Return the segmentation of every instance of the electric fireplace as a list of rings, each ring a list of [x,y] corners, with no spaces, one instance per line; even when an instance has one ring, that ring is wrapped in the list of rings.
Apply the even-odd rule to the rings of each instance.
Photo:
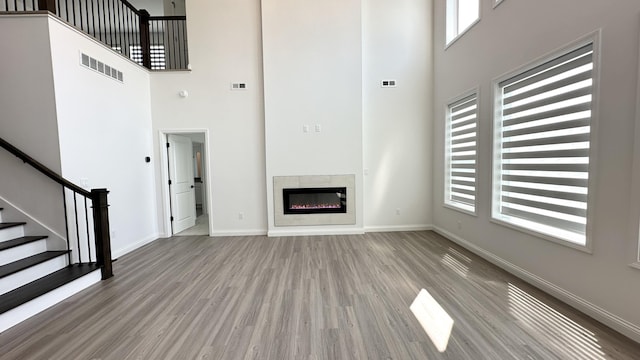
[[[282,189],[283,203],[284,214],[307,214],[330,213],[347,213],[347,187],[328,187],[326,188],[286,188]]]
[[[356,224],[356,198],[355,175],[351,174],[343,175],[311,175],[289,176],[273,176],[273,216],[274,226],[319,226],[352,225]]]

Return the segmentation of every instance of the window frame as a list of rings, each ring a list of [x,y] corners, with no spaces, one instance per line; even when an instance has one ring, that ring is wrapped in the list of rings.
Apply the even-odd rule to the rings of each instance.
[[[601,28],[568,44],[552,51],[530,62],[496,78],[492,81],[493,97],[492,128],[491,183],[491,203],[490,222],[545,240],[588,253],[592,254],[592,239],[594,219],[595,195],[597,176],[596,168],[598,149],[597,139],[599,124],[599,97],[601,66]],[[561,57],[591,43],[593,47],[592,93],[590,125],[588,174],[587,187],[587,207],[585,233],[585,244],[579,244],[560,237],[531,229],[496,217],[495,213],[499,213],[498,204],[501,191],[496,187],[500,186],[500,165],[501,145],[498,140],[501,126],[497,120],[501,118],[500,83]]]
[[[482,0],[478,0],[478,17],[472,22],[462,31],[458,31],[459,15],[458,9],[460,0],[446,0],[445,3],[445,50],[453,44],[460,38],[463,36],[478,23],[479,23],[482,17]],[[449,7],[451,3],[455,3],[455,16],[449,14]],[[456,29],[455,34],[451,39],[448,39],[449,30],[452,26]],[[451,23],[451,20],[454,20],[454,24]]]
[[[629,247],[631,256],[629,266],[636,269],[640,270],[640,186],[636,184],[640,184],[640,61],[638,64],[637,81],[635,118],[633,152],[631,187],[631,201],[629,214],[630,232],[634,239]]]
[[[478,199],[479,161],[479,147],[480,143],[479,139],[480,117],[480,88],[476,87],[461,94],[447,101],[444,106],[445,111],[444,142],[444,164],[445,168],[443,174],[443,206],[450,209],[474,216],[478,215]],[[454,202],[447,202],[449,191],[449,173],[450,155],[449,144],[450,134],[449,130],[451,106],[475,94],[476,108],[476,131],[475,140],[476,144],[475,165],[475,195],[473,211],[458,205]]]

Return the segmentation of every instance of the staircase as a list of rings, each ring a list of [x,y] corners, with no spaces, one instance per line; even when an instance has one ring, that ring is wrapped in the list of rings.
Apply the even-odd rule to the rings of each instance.
[[[69,265],[70,250],[47,250],[47,236],[29,235],[24,234],[26,222],[3,222],[2,215],[2,208],[0,208],[0,332],[51,306],[93,283],[100,281],[101,277],[98,266],[94,263]],[[92,275],[85,278],[88,273]]]

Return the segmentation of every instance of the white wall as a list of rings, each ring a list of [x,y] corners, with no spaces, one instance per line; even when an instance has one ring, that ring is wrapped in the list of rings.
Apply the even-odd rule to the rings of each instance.
[[[347,227],[362,231],[363,226],[362,137],[362,73],[361,4],[359,0],[344,1],[338,0],[303,2],[295,0],[262,0],[262,23],[265,99],[266,155],[266,181],[268,205],[269,234],[284,233],[292,229],[274,227],[273,202],[273,176],[320,175],[356,175],[356,224]],[[312,230],[343,228],[339,226],[315,226]],[[303,133],[303,125],[309,125],[309,133]],[[295,232],[311,230],[296,226]],[[321,132],[315,132],[315,126],[320,126]]]
[[[266,209],[263,106],[262,101],[262,60],[260,32],[260,0],[218,0],[212,1],[187,2],[189,53],[192,72],[158,72],[151,75],[154,146],[155,157],[159,159],[159,130],[174,130],[205,129],[209,131],[209,157],[205,157],[212,182],[205,185],[214,205],[209,209],[212,235],[266,234]],[[243,91],[230,91],[230,82],[246,82],[248,89]],[[160,190],[161,169],[156,165],[157,186]],[[189,92],[187,99],[179,97],[178,92],[183,89]],[[164,218],[160,215],[161,227],[167,229]],[[238,216],[241,211],[245,214],[242,220]]]
[[[158,159],[153,156],[151,122],[149,76],[148,71],[115,53],[103,45],[51,17],[49,21],[52,60],[56,99],[62,175],[72,182],[88,188],[109,188],[111,242],[112,252],[116,257],[158,237],[154,174],[153,164]],[[122,83],[80,65],[80,52],[87,54],[123,72],[124,79]],[[145,163],[145,156],[151,156],[152,163]]]
[[[0,16],[0,60],[0,136],[52,170],[59,172],[61,167],[56,120],[56,110],[47,20],[47,16],[37,15]],[[62,212],[60,187],[2,149],[0,150],[0,196],[40,221],[60,234],[64,234],[64,217],[60,216]],[[16,34],[20,34],[20,41],[16,41]]]
[[[432,0],[363,0],[363,42],[363,103],[364,167],[365,171],[364,222],[366,231],[424,229],[432,223],[431,208],[432,108],[433,70],[432,51]],[[381,88],[381,80],[396,80],[397,88]]]
[[[629,267],[630,257],[627,252],[637,240],[637,233],[631,233],[627,213],[630,206],[631,173],[636,93],[638,77],[638,46],[640,4],[637,0],[616,1],[615,6],[603,1],[518,1],[506,0],[494,10],[490,1],[482,1],[482,20],[465,35],[445,50],[444,0],[434,2],[435,65],[433,213],[435,227],[497,260],[507,261],[503,265],[519,271],[521,275],[586,311],[640,341],[640,313],[637,306],[640,290],[638,283],[640,271]],[[602,32],[601,75],[598,121],[599,128],[595,135],[595,161],[591,176],[595,177],[595,186],[589,190],[595,195],[589,209],[593,212],[593,253],[589,254],[531,236],[490,222],[491,178],[491,81],[496,78],[600,28]],[[443,207],[443,150],[445,109],[446,101],[476,86],[480,86],[478,217],[469,216]],[[461,221],[461,230],[457,226],[457,221]],[[619,321],[616,316],[629,322]]]

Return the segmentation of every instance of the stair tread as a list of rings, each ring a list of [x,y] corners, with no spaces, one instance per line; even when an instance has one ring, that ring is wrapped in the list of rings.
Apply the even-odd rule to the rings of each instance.
[[[0,278],[11,275],[35,265],[39,264],[65,254],[69,253],[69,251],[47,251],[31,256],[0,266]]]
[[[0,223],[0,230],[7,228],[9,228],[17,226],[25,225],[27,223],[23,222],[8,222],[6,223]]]
[[[4,250],[25,244],[35,241],[47,238],[47,236],[25,236],[23,237],[17,238],[9,240],[2,242],[0,242],[0,251]]]
[[[88,264],[72,265],[34,281],[0,296],[0,314],[8,311],[49,292],[100,268],[95,263]]]

